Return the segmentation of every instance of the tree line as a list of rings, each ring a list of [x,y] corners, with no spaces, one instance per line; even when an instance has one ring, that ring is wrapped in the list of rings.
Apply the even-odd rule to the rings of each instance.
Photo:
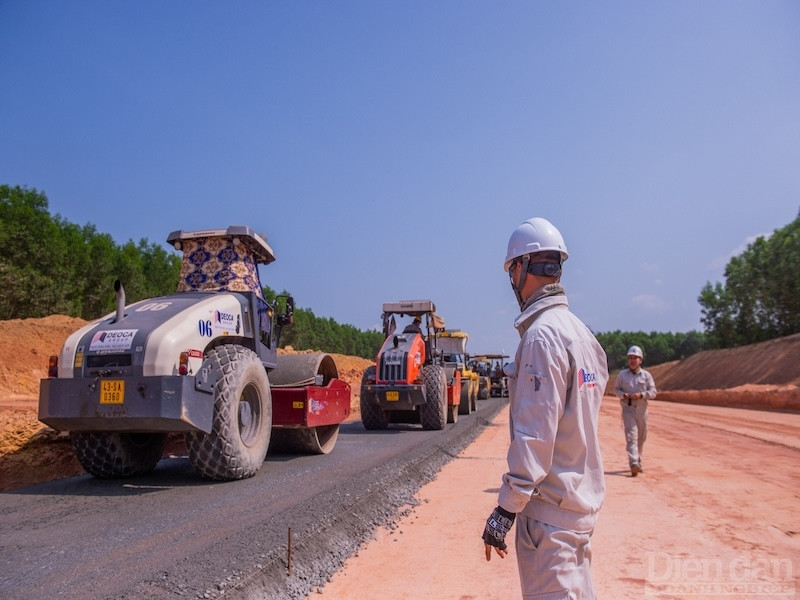
[[[50,213],[47,195],[34,189],[0,185],[0,319],[37,318],[55,313],[91,320],[114,310],[113,281],[122,280],[128,303],[174,293],[180,271],[180,256],[144,238],[117,245],[109,235],[98,232],[93,224],[79,226]],[[645,348],[645,362],[651,365],[685,358],[699,350],[740,346],[800,332],[800,214],[792,223],[752,242],[742,254],[731,259],[725,270],[725,283],[707,283],[699,294],[704,332],[671,333],[614,331],[596,334],[607,353],[611,369],[624,367],[627,348],[635,344]],[[317,317],[310,308],[297,308],[293,325],[284,330],[280,344],[300,350],[309,349],[374,358],[383,340],[380,331],[364,331],[328,318]],[[274,300],[277,293],[265,287],[266,298]]]
[[[49,212],[49,202],[45,194],[34,189],[0,185],[0,320],[34,318],[60,314],[92,320],[115,310],[114,280],[119,279],[124,286],[127,303],[175,293],[180,272],[181,257],[144,238],[137,243],[130,241],[118,246],[109,235],[98,232],[94,225],[79,226]],[[299,350],[308,349],[374,358],[383,340],[382,334],[376,331],[362,331],[352,326],[315,316],[311,309],[297,308],[293,325],[285,328],[281,337],[281,347],[289,345]],[[265,286],[265,298],[275,301],[276,293]]]
[[[349,324],[340,324],[331,318],[316,317],[310,309],[295,309],[293,325],[284,332],[281,337],[281,347],[290,346],[297,349],[316,349],[329,352],[366,358],[374,360],[384,340],[382,332],[374,330],[362,331]]]
[[[683,333],[639,332],[625,332],[617,330],[613,332],[598,333],[594,334],[605,350],[608,358],[608,366],[611,371],[627,367],[627,350],[635,344],[643,349],[645,365],[654,365],[683,359],[707,348],[707,337],[703,332],[693,331]]]
[[[132,240],[118,246],[109,235],[98,232],[93,225],[79,226],[49,213],[49,203],[46,195],[35,190],[0,185],[0,319],[43,317],[52,314],[63,314],[90,320],[112,311],[115,304],[113,284],[116,279],[122,280],[129,301],[174,293],[180,268],[180,258],[143,238],[137,245]]]
[[[293,324],[282,330],[279,347],[291,347],[297,350],[311,349],[320,351],[374,359],[384,340],[383,334],[376,330],[361,330],[351,325],[338,323],[334,319],[316,316],[311,309],[295,308],[294,313]],[[280,312],[284,310],[286,297],[291,294],[285,290],[278,294],[268,286],[263,286],[265,298],[271,304],[278,303]]]

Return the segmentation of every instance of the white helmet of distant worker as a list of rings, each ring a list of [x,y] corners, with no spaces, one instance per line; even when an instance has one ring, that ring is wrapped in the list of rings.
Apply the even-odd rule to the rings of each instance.
[[[643,359],[643,353],[642,348],[636,345],[634,345],[629,348],[627,352],[627,356],[636,356],[640,358],[641,359]]]
[[[562,236],[558,229],[547,220],[540,217],[536,217],[524,221],[512,234],[509,240],[503,270],[508,271],[511,263],[517,258],[534,253],[549,251],[555,251],[560,253],[562,262],[568,259],[568,252]]]

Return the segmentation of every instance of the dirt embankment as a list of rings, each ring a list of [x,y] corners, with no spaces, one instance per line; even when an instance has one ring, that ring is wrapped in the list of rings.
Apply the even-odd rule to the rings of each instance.
[[[79,473],[83,471],[75,459],[66,434],[57,432],[37,421],[39,379],[46,377],[48,357],[57,353],[68,336],[87,322],[59,314],[41,319],[23,319],[0,321],[0,491]],[[736,349],[702,352],[682,361],[647,367],[654,376],[659,392],[659,400],[800,412],[800,334]],[[333,354],[340,377],[351,385],[354,414],[357,418],[361,376],[365,368],[373,363],[367,359]],[[178,452],[172,444],[167,451]]]
[[[646,366],[656,381],[658,400],[696,404],[800,412],[800,333],[786,337],[732,349],[706,351],[695,354],[686,359],[654,366]]]

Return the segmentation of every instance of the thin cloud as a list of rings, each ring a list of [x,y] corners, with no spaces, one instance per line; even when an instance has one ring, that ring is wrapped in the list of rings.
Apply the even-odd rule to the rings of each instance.
[[[631,303],[634,307],[642,309],[649,312],[653,312],[662,313],[669,309],[669,304],[664,299],[657,295],[653,294],[641,294],[633,297],[632,296]]]
[[[645,272],[649,272],[651,273],[660,271],[660,266],[655,263],[649,263],[645,262],[640,265],[640,269]]]

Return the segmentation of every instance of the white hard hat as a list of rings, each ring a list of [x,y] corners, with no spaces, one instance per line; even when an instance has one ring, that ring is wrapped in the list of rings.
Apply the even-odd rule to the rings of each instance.
[[[643,353],[642,349],[638,346],[634,345],[635,346],[632,346],[628,349],[627,354],[629,356],[633,355],[643,359]]]
[[[562,262],[568,258],[568,252],[562,236],[558,229],[547,220],[538,216],[524,221],[512,234],[508,242],[507,253],[503,268],[507,272],[511,263],[516,258],[532,253],[548,251],[556,251],[560,253]]]

